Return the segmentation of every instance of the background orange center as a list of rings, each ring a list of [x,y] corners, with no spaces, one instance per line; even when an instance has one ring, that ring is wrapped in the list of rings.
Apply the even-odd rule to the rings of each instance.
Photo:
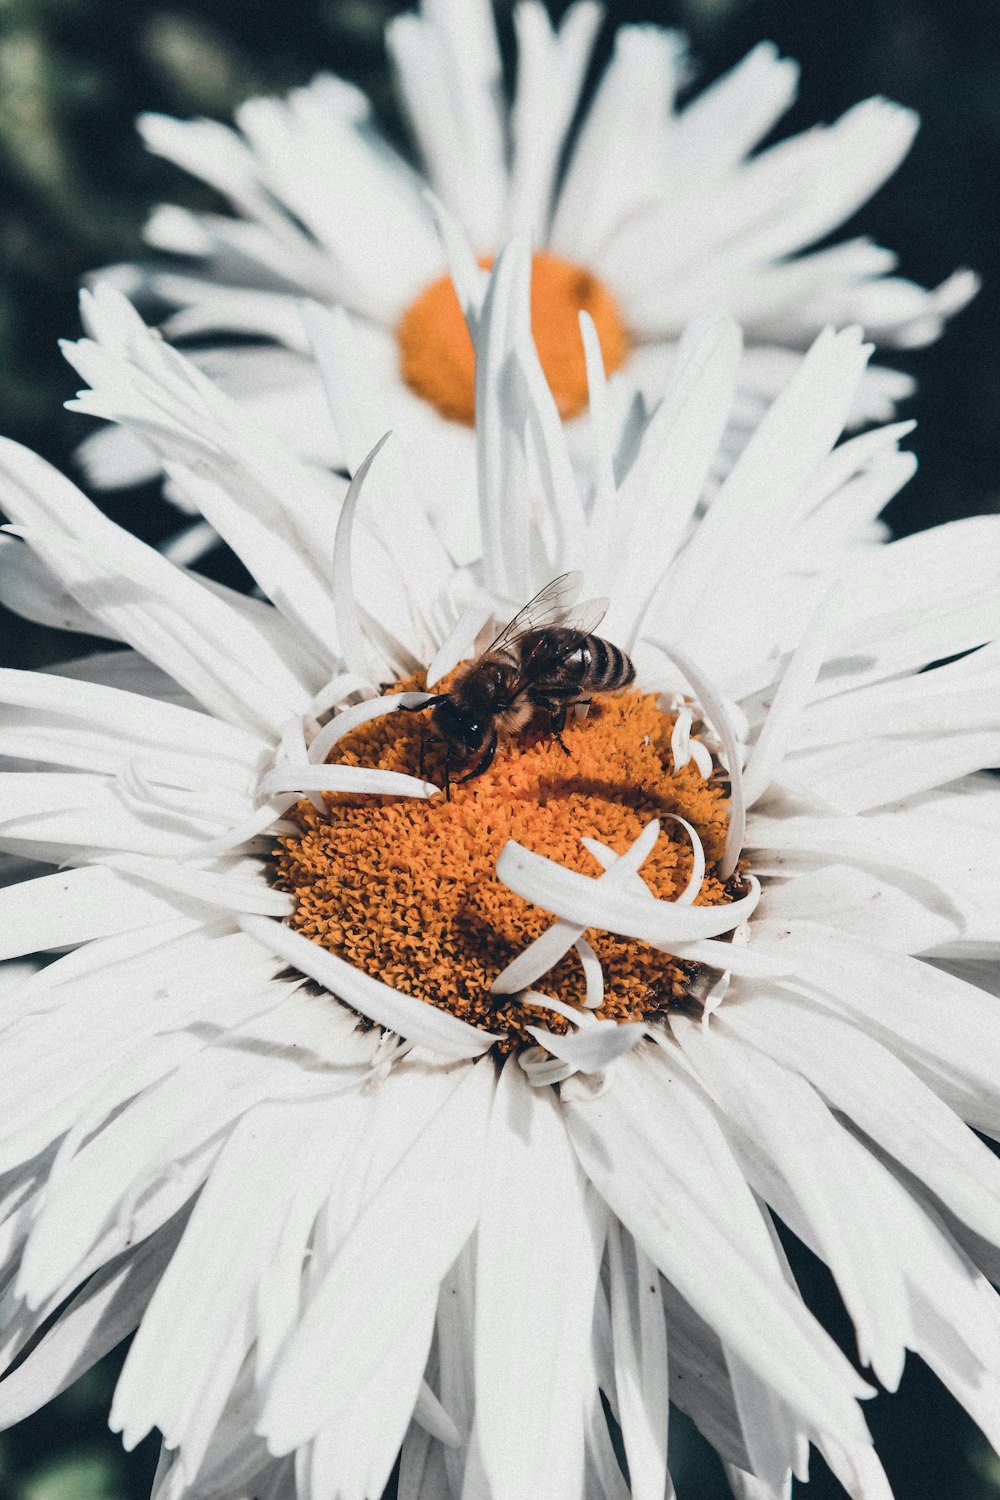
[[[585,360],[578,318],[581,309],[593,317],[608,374],[620,368],[628,355],[628,336],[614,296],[592,272],[542,251],[533,255],[531,297],[532,330],[542,367],[563,419],[578,415],[587,405],[588,395]],[[397,330],[402,376],[409,386],[448,418],[472,425],[474,418],[474,350],[451,278],[445,275],[425,288],[404,313]],[[490,268],[493,258],[483,257],[479,265]]]

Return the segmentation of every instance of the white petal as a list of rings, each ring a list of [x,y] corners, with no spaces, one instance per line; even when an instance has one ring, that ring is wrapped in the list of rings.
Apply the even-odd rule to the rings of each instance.
[[[852,1397],[866,1390],[766,1261],[767,1252],[747,1239],[751,1223],[758,1242],[764,1226],[745,1188],[726,1147],[714,1159],[731,1177],[725,1184],[711,1172],[705,1153],[717,1147],[713,1124],[701,1115],[703,1107],[676,1071],[658,1087],[658,1060],[637,1052],[616,1071],[610,1085],[597,1097],[588,1098],[574,1082],[562,1085],[571,1140],[595,1186],[653,1260],[720,1331],[745,1363],[818,1430],[863,1440],[864,1426]],[[675,1146],[667,1159],[660,1146],[665,1128]]]
[[[575,1033],[563,1035],[529,1025],[526,1030],[553,1056],[570,1065],[576,1071],[591,1073],[603,1073],[615,1061],[630,1051],[641,1041],[645,1033],[645,1027],[639,1023],[620,1023],[612,1021],[599,1021]],[[536,1004],[545,1004],[546,1000],[529,990],[528,994]]]
[[[174,1250],[182,1225],[174,1223],[95,1275],[63,1311],[28,1356],[0,1385],[0,1427],[13,1426],[54,1398],[134,1330]]]
[[[149,1088],[83,1146],[59,1177],[33,1230],[22,1264],[20,1284],[34,1306],[60,1287],[97,1247],[105,1247],[99,1264],[142,1235],[139,1227],[158,1207],[153,1189],[163,1188],[166,1202],[175,1185],[182,1204],[200,1183],[223,1142],[220,1133],[253,1106],[272,1098],[292,1098],[336,1092],[357,1076],[354,1060],[342,1061],[341,1030],[329,1013],[331,1001],[303,994],[281,999],[287,992],[274,983],[278,1004],[258,1000],[256,1017],[225,1031],[154,1087]]]
[[[264,1420],[271,1450],[290,1451],[343,1408],[384,1357],[408,1322],[411,1302],[439,1284],[477,1220],[482,1183],[482,1153],[493,1090],[492,1069],[488,1065],[459,1067],[450,1094],[357,1219],[337,1253],[272,1379]],[[379,1296],[373,1299],[363,1295],[373,1271],[378,1276]],[[326,1368],[327,1378],[319,1389],[312,1382],[311,1373]],[[332,1368],[326,1357],[331,1346],[343,1355]]]
[[[259,787],[260,794],[266,796],[289,791],[320,791],[397,797],[404,796],[426,799],[440,794],[441,789],[434,784],[404,773],[391,772],[373,768],[333,764],[296,765],[285,762],[280,764],[262,778]]]
[[[504,235],[525,234],[538,244],[547,228],[554,182],[564,140],[575,111],[596,32],[602,20],[602,8],[591,0],[578,0],[566,12],[555,32],[543,6],[535,2],[520,5],[514,15],[518,49],[516,91],[511,116],[513,143],[511,182],[503,227]]]
[[[803,711],[828,648],[830,634],[842,604],[840,591],[834,587],[822,602],[810,622],[786,668],[746,767],[743,786],[745,804],[749,808],[763,795],[772,780],[776,778],[795,728],[795,721]]]
[[[343,709],[316,735],[308,749],[309,763],[316,764],[325,762],[334,746],[346,735],[364,723],[401,709],[420,708],[432,695],[416,692],[383,696]]]
[[[795,506],[802,488],[829,453],[844,424],[853,394],[871,351],[855,330],[822,334],[756,430],[687,547],[670,570],[655,624],[659,639],[683,643],[709,674],[718,671],[714,658],[698,648],[698,616],[724,596],[732,608],[759,571],[769,574],[771,549],[784,539],[787,512]]]
[[[533,984],[562,958],[582,935],[584,927],[561,919],[519,954],[493,981],[490,989],[497,994],[513,994]],[[615,856],[606,874],[598,877],[598,884],[609,889],[625,885],[631,876],[635,874],[652,851],[659,837],[660,823],[654,819],[649,822],[621,858]]]
[[[667,1447],[669,1409],[667,1332],[658,1272],[641,1248],[614,1220],[609,1228],[609,1247],[616,1386],[619,1418],[629,1473],[631,1493],[636,1500],[662,1500],[668,1490]]]
[[[512,1057],[501,1073],[490,1123],[485,1170],[491,1189],[485,1197],[477,1233],[475,1356],[476,1418],[482,1464],[495,1500],[518,1500],[543,1488],[547,1494],[567,1500],[579,1495],[582,1479],[585,1352],[589,1339],[603,1241],[587,1203],[585,1179],[570,1150],[553,1093],[533,1090]]]
[[[32,952],[63,947],[114,934],[128,932],[176,917],[183,904],[161,895],[138,888],[135,883],[110,872],[96,869],[78,869],[47,875],[0,889],[0,917],[3,936],[0,940],[0,957],[16,957]]]
[[[418,603],[446,586],[452,570],[446,551],[428,520],[433,498],[424,488],[433,482],[397,436],[391,441],[365,486],[364,513],[367,525],[375,532],[397,568],[411,602]],[[377,452],[392,421],[360,337],[362,332],[342,309],[332,311],[307,303],[303,315],[349,469],[359,475],[368,455]]]
[[[158,1287],[131,1348],[116,1391],[110,1423],[130,1449],[155,1424],[170,1446],[181,1446],[189,1473],[198,1471],[223,1405],[253,1338],[253,1293],[282,1227],[285,1214],[304,1177],[324,1171],[318,1142],[343,1129],[352,1109],[349,1098],[295,1106],[265,1105],[248,1113],[233,1130],[200,1195],[183,1238]]]
[[[501,213],[507,187],[502,68],[492,8],[485,0],[437,0],[437,4],[422,6],[421,13],[398,16],[386,27],[386,46],[398,76],[408,114],[436,193],[460,219],[479,252],[493,250],[500,239]]]
[[[262,877],[259,881],[242,881],[229,876],[194,869],[190,864],[182,867],[167,859],[155,859],[139,854],[110,854],[101,856],[101,865],[185,897],[233,912],[252,912],[260,915],[288,916],[294,908],[294,899],[285,893],[270,889]]]
[[[382,1025],[446,1058],[455,1059],[479,1057],[500,1037],[470,1026],[445,1010],[400,992],[362,972],[297,932],[281,924],[256,917],[245,917],[240,920],[242,928],[265,948],[276,954],[360,1011]]]
[[[883,1228],[853,1178],[849,1142],[815,1093],[799,1078],[769,1064],[769,1060],[728,1040],[725,1025],[707,1028],[680,1018],[672,1030],[727,1121],[731,1123],[751,1160],[769,1162],[783,1183],[775,1197],[765,1172],[760,1188],[778,1212],[785,1215],[788,1194],[794,1204],[795,1217],[807,1221],[822,1255],[832,1271],[858,1330],[859,1352],[887,1388],[896,1389],[901,1373],[908,1327],[907,1292],[881,1232]]]
[[[570,870],[509,840],[501,852],[495,869],[499,880],[527,900],[576,925],[597,928],[637,938],[656,947],[687,940],[716,936],[737,927],[756,908],[760,892],[752,876],[750,893],[723,907],[693,907],[607,889],[602,882]]]
[[[800,1072],[826,1097],[830,1106],[848,1117],[927,1186],[967,1225],[992,1243],[1000,1243],[1000,1169],[993,1155],[942,1101],[883,1046],[853,1026],[782,996],[779,992],[744,1005],[728,1005],[719,1026],[749,1040],[757,1048]]]

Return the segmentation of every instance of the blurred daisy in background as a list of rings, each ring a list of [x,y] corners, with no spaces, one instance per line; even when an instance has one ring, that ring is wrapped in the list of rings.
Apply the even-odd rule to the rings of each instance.
[[[489,279],[459,255],[456,282],[477,352],[475,437],[482,566],[458,567],[429,520],[439,455],[384,434],[379,377],[356,352],[346,315],[314,305],[304,315],[353,482],[308,466],[145,325],[110,287],[83,299],[90,336],[67,350],[89,387],[80,404],[142,437],[178,490],[245,562],[261,593],[252,599],[183,570],[110,522],[62,475],[14,443],[0,448],[0,501],[14,526],[0,549],[0,599],[34,617],[109,638],[118,648],[44,673],[1,673],[0,847],[33,870],[0,890],[1,957],[63,952],[7,997],[0,1145],[4,1358],[0,1421],[19,1421],[135,1329],[111,1415],[127,1446],[160,1429],[159,1496],[379,1497],[400,1451],[399,1496],[624,1496],[652,1499],[667,1494],[668,1399],[687,1411],[722,1456],[737,1497],[783,1497],[815,1445],[856,1500],[889,1493],[857,1400],[899,1381],[906,1348],[917,1351],[1000,1449],[1000,1303],[986,1278],[1000,1274],[1000,1166],[970,1128],[1000,1134],[1000,1051],[995,1018],[999,786],[981,771],[999,752],[1000,517],[974,518],[887,545],[877,515],[913,470],[901,423],[837,444],[871,353],[855,329],[817,339],[708,503],[705,490],[738,381],[741,337],[731,321],[704,319],[683,336],[670,380],[652,408],[610,402],[597,331],[582,318],[594,451],[582,489],[530,333],[530,248],[520,240],[501,253]],[[637,683],[566,726],[566,756],[543,722],[504,742],[488,772],[443,794],[420,707],[532,594],[571,569],[611,602],[600,631],[636,661]],[[786,1264],[771,1211],[829,1265],[854,1324],[863,1378],[807,1311]]]
[[[179,259],[115,269],[119,285],[176,308],[163,325],[169,338],[198,340],[197,363],[303,456],[342,466],[350,443],[324,416],[324,396],[297,309],[302,297],[347,308],[358,318],[357,336],[394,428],[432,454],[440,476],[435,518],[474,483],[473,352],[434,227],[428,188],[455,218],[484,266],[506,237],[526,235],[534,248],[532,318],[539,356],[561,417],[570,421],[585,412],[589,388],[576,323],[581,310],[593,319],[606,367],[657,398],[686,324],[707,312],[727,312],[741,322],[747,341],[728,433],[715,458],[723,471],[821,328],[857,322],[883,346],[908,348],[931,342],[977,289],[976,276],[961,270],[932,291],[892,274],[897,257],[863,238],[811,250],[850,218],[903,161],[918,127],[915,112],[878,97],[858,104],[838,120],[758,150],[795,98],[798,67],[767,43],[681,106],[690,71],[681,34],[648,24],[619,27],[610,61],[579,124],[576,118],[604,11],[589,0],[570,5],[557,28],[537,0],[515,6],[516,74],[513,100],[508,104],[491,0],[430,0],[387,25],[386,43],[423,171],[415,171],[382,137],[363,93],[329,74],[283,98],[254,98],[238,108],[235,127],[148,114],[139,123],[146,145],[219,191],[231,213],[200,213],[162,204],[148,221],[146,240]],[[140,435],[114,429],[97,432],[81,451],[90,479],[99,486],[129,485],[155,473],[155,455]],[[913,387],[909,377],[876,365],[856,392],[850,422],[885,421]],[[466,562],[479,554],[475,529],[460,535],[454,515],[448,522],[452,549]],[[210,534],[202,527],[178,544],[178,558],[194,556]]]

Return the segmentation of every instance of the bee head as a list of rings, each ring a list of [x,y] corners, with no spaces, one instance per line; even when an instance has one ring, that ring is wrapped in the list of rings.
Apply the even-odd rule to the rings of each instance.
[[[446,741],[470,753],[481,749],[488,737],[489,725],[479,720],[462,709],[451,698],[447,697],[432,709],[432,722],[439,733]]]

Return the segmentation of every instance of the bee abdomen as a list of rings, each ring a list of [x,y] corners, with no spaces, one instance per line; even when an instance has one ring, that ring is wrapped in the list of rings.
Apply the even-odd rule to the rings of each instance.
[[[588,637],[581,647],[582,669],[578,686],[589,691],[616,691],[629,685],[635,679],[635,670],[631,659],[618,647],[600,637],[592,635]]]
[[[635,670],[630,658],[616,646],[600,637],[592,635],[584,639],[570,656],[565,659],[557,675],[553,673],[541,686],[547,697],[568,700],[579,699],[591,693],[617,691],[627,686],[634,680]]]

